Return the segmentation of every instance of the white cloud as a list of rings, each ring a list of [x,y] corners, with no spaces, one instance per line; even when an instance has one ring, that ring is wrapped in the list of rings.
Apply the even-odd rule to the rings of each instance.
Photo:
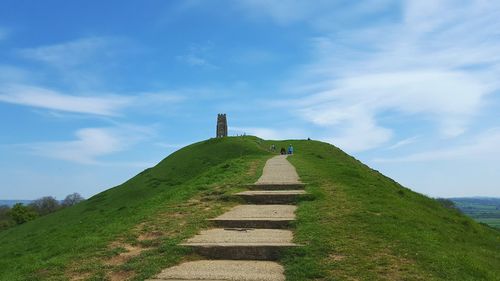
[[[168,91],[150,92],[140,93],[133,95],[103,94],[99,96],[95,95],[72,95],[66,94],[50,89],[40,87],[23,85],[4,85],[0,83],[0,102],[4,102],[21,105],[60,111],[78,113],[108,116],[113,116],[120,115],[124,109],[132,107],[149,107],[176,103],[186,99],[177,92]]]
[[[18,52],[22,57],[39,61],[60,67],[70,67],[89,62],[89,59],[95,56],[109,56],[112,52],[112,46],[116,45],[113,39],[100,37],[91,37],[87,38],[83,38],[68,42],[31,48],[20,49]]]
[[[47,81],[47,78],[51,78],[52,82],[63,83],[72,87],[84,90],[102,88],[110,83],[116,73],[122,66],[128,57],[139,54],[145,49],[133,41],[127,38],[115,37],[84,37],[73,40],[46,44],[28,48],[17,49],[15,53],[17,57],[25,59],[29,64],[25,67],[29,67],[43,79],[42,81]]]
[[[329,139],[350,152],[361,151],[377,147],[389,141],[396,128],[386,124],[382,125],[378,118],[388,112],[395,116],[414,119],[436,125],[441,137],[453,138],[462,135],[469,128],[471,121],[481,110],[487,95],[494,93],[500,86],[497,78],[500,74],[500,31],[500,5],[491,1],[468,2],[461,5],[447,1],[437,3],[430,1],[406,1],[403,6],[401,22],[377,24],[327,35],[312,40],[314,62],[299,69],[286,90],[300,97],[285,104],[292,106],[299,117],[320,127],[325,131],[323,139]],[[355,9],[345,13],[358,13]]]
[[[299,111],[301,116],[306,120],[323,128],[318,131],[325,132],[320,135],[319,139],[332,143],[349,152],[356,152],[370,149],[385,143],[391,138],[393,134],[391,130],[378,126],[375,122],[371,112],[365,110],[365,108],[361,105],[354,104],[346,106],[332,102],[324,103],[312,101],[313,105],[302,107]],[[298,102],[299,106],[304,103],[308,105],[311,101],[304,99]],[[312,96],[312,100],[316,98]]]
[[[43,88],[30,86],[18,85],[12,85],[10,86],[3,86],[0,90],[0,101],[10,103],[41,108],[71,112],[91,114],[102,115],[117,115],[119,110],[130,103],[132,99],[121,96],[105,96],[101,97],[95,96],[76,96],[63,94],[59,92]]]
[[[332,143],[341,148],[349,152],[359,152],[377,147],[389,141],[393,135],[393,131],[376,125],[371,118],[359,116],[355,119],[350,119],[348,123],[344,124],[338,133],[330,133],[320,139],[322,139],[327,142]],[[333,131],[332,127],[329,129]]]
[[[381,163],[388,162],[423,162],[447,160],[452,160],[465,159],[469,160],[474,159],[497,159],[500,155],[500,146],[498,145],[500,142],[500,128],[493,128],[469,140],[465,143],[457,145],[444,147],[440,149],[436,149],[412,154],[401,157],[387,158],[377,158],[372,161]]]
[[[349,122],[354,125],[358,123],[372,123],[371,128],[378,127],[375,120],[376,114],[389,110],[396,110],[400,113],[410,115],[423,114],[440,122],[444,136],[455,136],[461,134],[465,129],[469,118],[481,107],[481,97],[489,91],[478,81],[464,73],[456,72],[423,71],[425,72],[402,72],[360,75],[342,78],[331,81],[333,85],[321,92],[304,97],[295,103],[302,108],[298,111],[302,117],[318,125],[336,125],[342,122]]]
[[[75,134],[76,140],[27,144],[21,146],[32,153],[38,155],[83,164],[107,164],[99,162],[99,157],[109,155],[126,149],[144,137],[151,133],[149,129],[145,128],[130,126],[113,128],[87,128],[78,130]]]
[[[419,136],[414,136],[409,138],[403,139],[388,147],[387,149],[390,150],[396,149],[402,147],[407,146],[407,145],[415,143],[419,138]]]

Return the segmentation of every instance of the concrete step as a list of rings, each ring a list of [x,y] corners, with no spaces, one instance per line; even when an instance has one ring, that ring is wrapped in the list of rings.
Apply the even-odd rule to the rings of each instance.
[[[240,205],[233,208],[229,211],[218,217],[210,220],[218,227],[233,228],[266,228],[270,229],[281,228],[286,228],[291,221],[295,220],[295,214],[296,206],[290,205]]]
[[[199,261],[187,262],[164,270],[150,281],[168,280],[173,281],[180,280],[184,281],[193,280],[217,281],[228,280],[251,281],[285,281],[283,266],[275,262],[263,261],[240,260],[236,261],[232,260],[201,260]]]
[[[291,247],[298,246],[292,242],[293,236],[292,232],[288,230],[272,229],[246,229],[242,228],[226,229],[221,229],[217,228],[203,231],[199,234],[179,245],[191,247],[198,253],[209,258],[218,259],[241,260],[274,260],[278,259],[282,250]]]
[[[253,184],[250,184],[246,186],[251,190],[291,190],[304,189],[305,185],[304,183],[257,183]]]
[[[258,204],[283,204],[294,203],[302,196],[308,194],[303,190],[277,190],[269,191],[246,191],[234,194],[237,196],[241,197],[249,203]]]

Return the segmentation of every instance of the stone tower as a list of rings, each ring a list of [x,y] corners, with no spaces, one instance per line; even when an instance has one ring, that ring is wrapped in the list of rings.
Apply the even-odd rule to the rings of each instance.
[[[227,137],[228,133],[227,124],[226,114],[218,114],[217,121],[216,137],[218,138],[223,137]]]

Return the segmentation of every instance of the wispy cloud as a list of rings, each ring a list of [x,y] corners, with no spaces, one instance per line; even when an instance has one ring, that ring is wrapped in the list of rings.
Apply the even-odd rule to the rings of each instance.
[[[361,112],[359,114],[351,116],[344,120],[341,125],[321,125],[329,130],[326,133],[319,137],[322,140],[336,145],[349,152],[357,152],[375,148],[387,142],[392,138],[393,134],[392,130],[379,126],[375,123],[373,117],[368,114]]]
[[[386,163],[389,162],[421,162],[464,159],[477,159],[492,158],[497,159],[500,155],[500,146],[498,145],[500,142],[500,128],[494,128],[482,133],[481,135],[474,137],[464,143],[452,146],[448,146],[437,149],[433,149],[428,151],[420,152],[400,157],[386,158],[377,158],[372,161],[376,162]]]
[[[60,67],[73,67],[85,63],[89,63],[89,59],[99,56],[111,56],[113,53],[113,46],[117,47],[117,39],[101,37],[91,37],[87,38],[82,38],[67,42],[30,48],[21,49],[17,52],[22,57],[46,63]]]
[[[117,115],[119,110],[130,103],[132,99],[121,96],[105,96],[101,97],[95,96],[78,96],[62,94],[60,92],[44,88],[20,85],[13,85],[9,86],[5,86],[0,89],[0,101],[10,103],[53,110],[65,111],[70,112],[101,115]]]
[[[108,155],[125,150],[146,136],[151,134],[150,129],[145,127],[129,126],[105,128],[87,128],[78,130],[75,134],[75,140],[27,144],[20,145],[28,151],[36,155],[84,164],[106,164],[106,162],[99,161],[100,157]]]
[[[394,127],[381,124],[378,117],[388,112],[407,118],[420,118],[436,124],[441,136],[451,138],[462,135],[469,128],[471,120],[480,112],[486,97],[500,88],[497,78],[500,74],[500,50],[499,29],[500,5],[490,1],[474,1],[458,5],[454,3],[430,1],[404,1],[402,7],[402,19],[398,22],[360,27],[343,32],[323,36],[312,40],[314,62],[301,68],[286,90],[301,96],[291,102],[298,116],[330,132],[331,137],[323,136],[349,151],[354,152],[375,148],[388,142],[393,134]],[[345,13],[357,13],[355,9]]]
[[[73,95],[62,93],[58,91],[41,87],[22,85],[9,85],[0,83],[0,102],[3,102],[33,107],[67,112],[89,114],[107,116],[115,116],[119,115],[126,109],[132,107],[149,107],[177,103],[186,98],[175,92],[170,91],[148,92],[125,95],[110,94],[94,95]]]
[[[31,69],[33,73],[39,73],[44,76],[42,81],[51,81],[51,85],[58,84],[70,85],[74,89],[76,88],[81,90],[92,91],[105,88],[120,70],[122,68],[127,68],[123,65],[130,63],[124,59],[139,55],[144,52],[145,48],[133,40],[126,37],[96,36],[91,37],[84,37],[66,41],[61,41],[39,45],[27,48],[19,48],[13,51],[17,60],[22,59],[22,64],[27,69]]]
[[[415,143],[419,138],[419,136],[414,136],[409,138],[403,139],[388,147],[387,149],[390,150],[396,149],[402,147]]]
[[[202,44],[193,44],[189,46],[187,54],[177,56],[176,58],[181,61],[191,66],[197,67],[201,67],[211,69],[216,69],[219,67],[210,62],[211,52],[213,45],[211,42],[209,42]]]

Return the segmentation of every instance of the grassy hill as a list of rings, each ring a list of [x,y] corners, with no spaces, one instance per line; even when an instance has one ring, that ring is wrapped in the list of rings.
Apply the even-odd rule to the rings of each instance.
[[[500,280],[500,231],[481,225],[456,211],[442,207],[437,201],[407,189],[332,146],[324,143],[303,141],[292,141],[298,153],[289,160],[295,165],[303,181],[309,183],[308,191],[316,195],[316,200],[304,202],[299,206],[296,236],[297,242],[306,244],[306,248],[287,258],[286,263],[289,280],[306,280],[311,279],[330,280],[334,279],[347,280]]]
[[[188,146],[171,155],[154,167],[145,171],[123,184],[99,194],[80,204],[0,233],[0,280],[142,280],[155,274],[162,268],[187,260],[199,259],[187,249],[176,246],[178,242],[193,235],[208,225],[204,219],[214,217],[237,203],[228,195],[242,189],[241,185],[256,181],[266,160],[272,156],[266,149],[272,142],[279,147],[292,143],[297,153],[290,159],[315,200],[300,202],[295,232],[296,241],[306,246],[286,253],[283,259],[288,280],[500,280],[500,231],[479,224],[457,212],[443,207],[434,200],[413,192],[361,163],[333,146],[315,141],[263,141],[253,136],[208,140]]]
[[[215,216],[223,211],[222,207],[235,203],[225,201],[226,195],[239,185],[258,179],[258,173],[269,154],[259,146],[257,138],[247,137],[243,138],[211,139],[188,146],[174,153],[152,168],[144,171],[123,184],[101,193],[77,205],[35,220],[20,226],[0,232],[0,280],[65,280],[82,277],[92,280],[102,280],[107,276],[117,277],[118,281],[121,273],[130,278],[133,274],[139,281],[164,266],[178,262],[186,253],[184,249],[175,246],[179,241],[193,235],[202,227],[206,226],[204,219]],[[124,263],[115,262],[112,258],[129,249],[136,251],[140,251],[140,255]]]

